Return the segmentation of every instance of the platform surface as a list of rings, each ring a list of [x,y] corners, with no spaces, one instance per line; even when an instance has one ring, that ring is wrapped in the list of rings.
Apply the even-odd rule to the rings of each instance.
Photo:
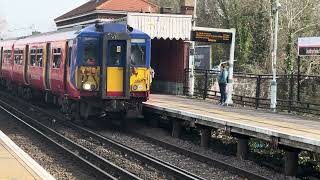
[[[23,151],[0,130],[0,179],[11,180],[35,180],[33,179],[39,180],[43,179],[44,180],[54,180],[54,177],[52,176],[28,155]]]
[[[151,94],[150,99],[144,103],[144,108],[149,109],[160,114],[184,119],[193,122],[191,123],[220,128],[228,129],[229,131],[263,139],[276,141],[276,143],[316,152],[320,152],[320,119],[297,116],[287,114],[271,113],[273,112],[251,110],[242,108],[230,107],[223,107],[207,101],[179,96],[167,95]]]

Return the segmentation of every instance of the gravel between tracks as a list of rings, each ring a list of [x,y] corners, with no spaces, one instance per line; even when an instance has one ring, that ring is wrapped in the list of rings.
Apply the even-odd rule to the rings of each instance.
[[[61,153],[55,148],[50,144],[38,138],[40,136],[33,133],[18,122],[6,114],[2,111],[0,111],[0,130],[2,131],[23,150],[32,158],[42,166],[46,170],[57,179],[81,179],[86,180],[91,179],[95,179],[94,177],[87,174],[89,172],[83,171],[82,167],[78,166],[72,159]]]
[[[205,163],[200,162],[196,160],[177,153],[172,151],[153,144],[147,142],[138,138],[133,137],[120,132],[108,130],[106,132],[105,130],[100,132],[104,136],[114,139],[131,147],[136,149],[154,156],[181,168],[191,172],[200,176],[207,179],[218,180],[224,179],[225,180],[234,180],[245,179],[230,173],[226,171],[216,168]]]
[[[125,169],[131,172],[144,179],[148,179],[152,180],[157,179],[170,179],[169,175],[168,177],[167,177],[155,169],[151,167],[147,166],[142,162],[137,161],[133,158],[127,157],[127,155],[104,145],[90,137],[87,137],[79,136],[79,132],[76,132],[76,131],[69,128],[59,127],[58,130],[60,133],[69,138],[73,141],[85,147],[104,158]]]
[[[238,167],[249,170],[258,174],[263,175],[270,178],[278,180],[295,180],[299,178],[285,176],[274,171],[268,169],[264,167],[262,167],[251,161],[245,160],[240,160],[233,156],[227,156],[220,154],[214,153],[212,150],[200,147],[199,145],[196,145],[191,142],[172,137],[165,131],[159,128],[143,127],[139,128],[141,129],[136,129],[135,128],[136,132],[165,141],[166,142],[185,148],[194,152],[196,152],[222,161],[235,166]],[[205,176],[208,177],[210,176]]]

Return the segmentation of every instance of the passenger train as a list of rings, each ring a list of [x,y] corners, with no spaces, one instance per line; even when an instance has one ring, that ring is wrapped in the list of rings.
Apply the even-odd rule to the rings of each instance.
[[[151,41],[148,35],[124,24],[107,23],[93,25],[83,28],[78,28],[46,33],[8,40],[0,41],[0,71],[1,85],[17,95],[29,99],[36,97],[41,97],[47,102],[59,105],[64,113],[71,115],[72,119],[88,120],[92,116],[102,116],[116,114],[126,114],[130,112],[141,112],[142,102],[148,100],[150,91],[150,87],[152,80],[152,70],[150,66]]]

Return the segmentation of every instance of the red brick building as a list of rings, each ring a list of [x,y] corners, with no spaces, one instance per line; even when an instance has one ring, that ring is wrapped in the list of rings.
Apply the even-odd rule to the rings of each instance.
[[[147,0],[91,0],[86,3],[66,13],[55,19],[56,24],[58,29],[66,28],[75,26],[80,25],[84,25],[91,24],[98,20],[101,21],[114,21],[112,20],[125,17],[128,12],[138,12],[155,13],[159,12],[159,8],[156,4],[151,3]]]

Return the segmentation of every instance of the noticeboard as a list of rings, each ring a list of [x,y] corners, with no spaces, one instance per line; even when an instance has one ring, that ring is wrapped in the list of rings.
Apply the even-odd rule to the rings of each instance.
[[[203,69],[210,70],[211,68],[211,59],[212,61],[211,55],[212,49],[211,45],[207,46],[196,46],[195,49],[194,61],[194,65],[196,69]]]
[[[191,34],[191,39],[192,41],[203,42],[217,43],[230,44],[232,43],[232,33],[222,32],[217,32],[199,31],[192,31]]]

